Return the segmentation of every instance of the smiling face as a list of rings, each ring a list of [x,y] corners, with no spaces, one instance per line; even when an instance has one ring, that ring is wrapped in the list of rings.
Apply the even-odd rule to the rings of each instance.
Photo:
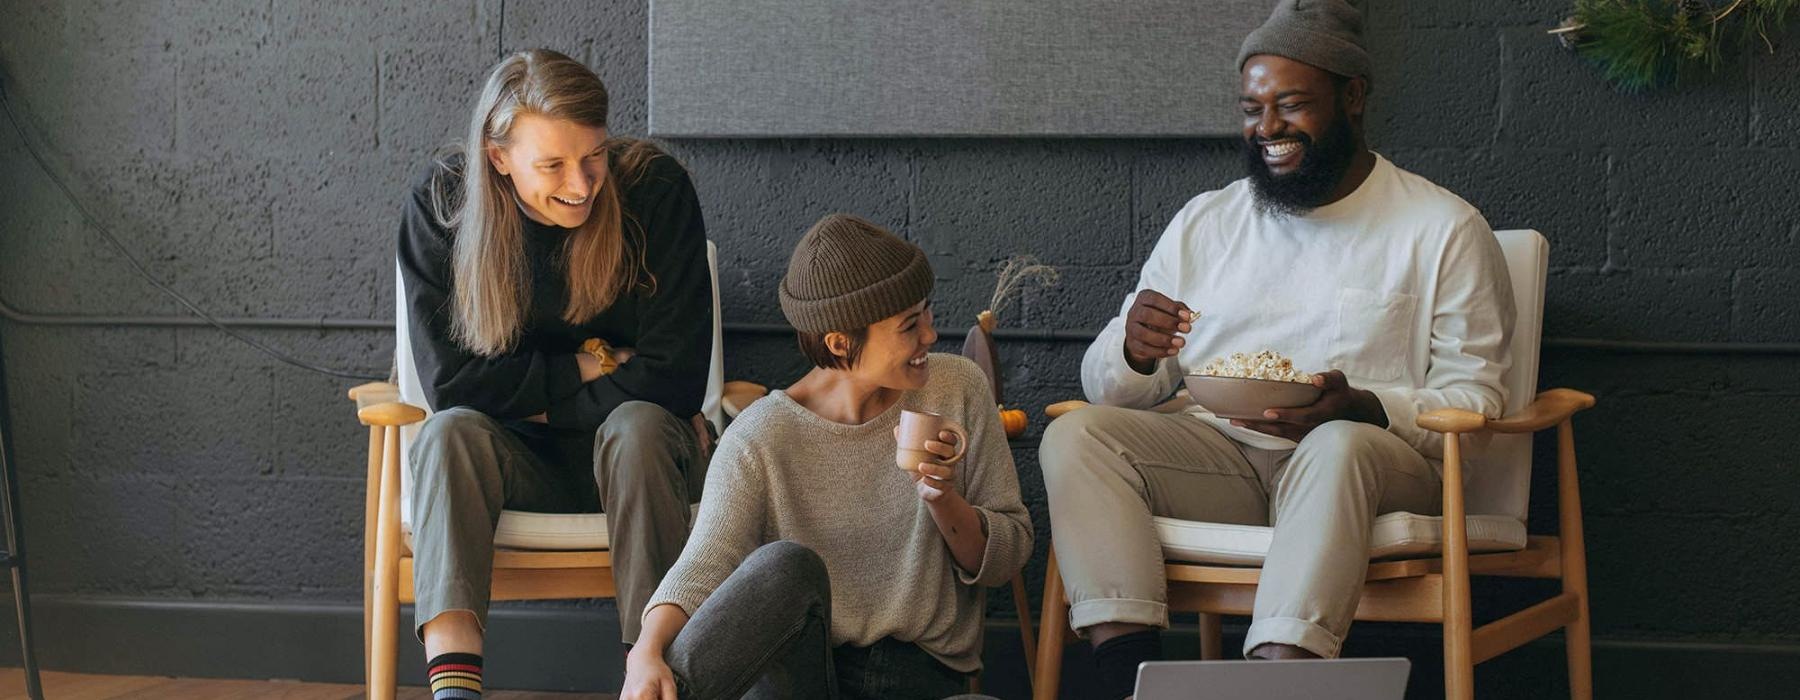
[[[608,162],[604,146],[607,136],[606,128],[583,125],[574,121],[524,113],[515,118],[504,143],[491,145],[486,152],[496,171],[510,180],[527,215],[539,223],[575,229],[585,223],[593,209],[594,198],[604,184]]]
[[[1301,214],[1330,200],[1349,169],[1354,158],[1362,150],[1357,128],[1362,115],[1366,83],[1362,78],[1343,78],[1313,66],[1279,56],[1257,55],[1244,63],[1240,106],[1243,116],[1244,159],[1246,170],[1256,191],[1259,205],[1270,211]]]
[[[856,343],[855,360],[838,366],[838,370],[848,372],[861,383],[888,389],[915,390],[923,388],[928,378],[927,356],[938,337],[934,327],[930,304],[927,299],[868,327],[859,341],[853,341],[848,334],[835,332],[826,335],[824,343],[833,355],[846,358],[851,356],[851,344]]]

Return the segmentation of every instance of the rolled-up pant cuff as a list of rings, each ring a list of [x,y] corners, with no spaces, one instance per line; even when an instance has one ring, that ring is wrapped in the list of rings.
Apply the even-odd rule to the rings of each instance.
[[[1166,604],[1152,601],[1122,598],[1087,599],[1072,605],[1070,609],[1070,626],[1082,637],[1086,636],[1086,628],[1103,623],[1117,623],[1136,624],[1164,628],[1168,626]]]
[[[478,596],[468,584],[457,582],[448,582],[436,591],[421,590],[415,597],[414,615],[415,619],[415,634],[423,643],[423,626],[441,614],[454,611],[467,611],[475,616],[478,625],[485,634],[489,602],[485,595]]]
[[[1273,617],[1255,620],[1248,630],[1243,652],[1246,656],[1259,645],[1270,643],[1283,644],[1300,647],[1323,658],[1335,658],[1339,655],[1342,639],[1324,628],[1309,621],[1297,618]]]

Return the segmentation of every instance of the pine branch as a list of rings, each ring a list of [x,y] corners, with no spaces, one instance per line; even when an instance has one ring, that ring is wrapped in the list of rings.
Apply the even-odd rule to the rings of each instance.
[[[1747,46],[1758,40],[1772,52],[1775,48],[1769,35],[1788,21],[1800,0],[1735,0],[1710,4],[1701,0],[1575,0],[1575,15],[1552,33],[1561,36],[1567,45],[1599,67],[1604,78],[1626,91],[1635,92],[1678,82],[1704,68],[1715,73],[1723,63],[1728,25],[1739,23],[1738,44]]]
[[[1743,43],[1748,44],[1758,38],[1771,54],[1776,50],[1770,36],[1771,32],[1786,24],[1790,12],[1800,5],[1800,0],[1750,0],[1750,4],[1756,10],[1747,15],[1743,31]]]
[[[1673,13],[1667,3],[1660,2],[1654,7],[1645,0],[1577,0],[1576,17],[1581,26],[1575,45],[1578,53],[1598,64],[1605,79],[1631,91],[1639,91],[1673,79],[1677,69],[1671,39],[1674,35]]]

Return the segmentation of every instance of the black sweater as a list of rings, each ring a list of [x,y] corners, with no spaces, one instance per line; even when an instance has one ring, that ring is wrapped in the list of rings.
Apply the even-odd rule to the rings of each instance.
[[[582,324],[570,325],[561,318],[567,303],[567,269],[562,260],[563,244],[573,230],[541,224],[524,217],[524,237],[532,273],[533,293],[522,338],[510,353],[490,358],[477,356],[451,340],[453,232],[437,223],[430,188],[436,183],[452,202],[460,197],[460,161],[452,161],[453,171],[434,179],[439,167],[433,163],[413,179],[400,227],[398,258],[408,303],[412,351],[423,388],[434,411],[462,405],[507,422],[544,413],[551,428],[591,433],[622,403],[635,400],[654,402],[683,420],[699,411],[708,377],[712,337],[712,294],[704,225],[697,197],[686,171],[670,157],[662,156],[649,163],[642,177],[624,186],[624,207],[642,227],[643,262],[655,281],[652,290],[640,285],[622,292],[612,306]],[[608,376],[583,384],[575,356],[582,341],[592,336],[635,351],[635,356]]]

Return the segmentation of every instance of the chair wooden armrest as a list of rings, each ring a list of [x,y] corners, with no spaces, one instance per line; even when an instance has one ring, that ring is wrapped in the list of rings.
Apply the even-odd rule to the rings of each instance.
[[[770,391],[764,386],[753,382],[738,380],[734,380],[723,383],[720,405],[723,412],[727,417],[734,418],[753,403],[767,395]]]
[[[383,381],[376,381],[358,385],[349,389],[347,395],[352,401],[361,401],[368,397],[380,394],[390,394],[397,397],[399,391],[397,386],[391,383]]]
[[[1491,420],[1480,414],[1461,409],[1446,408],[1428,412],[1417,417],[1417,426],[1434,432],[1465,434],[1485,431],[1497,433],[1529,433],[1544,430],[1561,424],[1576,413],[1594,406],[1596,401],[1592,395],[1566,388],[1558,388],[1541,392],[1531,404],[1515,414]]]
[[[1488,420],[1484,415],[1463,409],[1444,408],[1427,412],[1418,416],[1416,423],[1420,428],[1434,432],[1464,434],[1477,432],[1485,428]]]
[[[397,401],[389,401],[359,408],[357,414],[360,422],[369,426],[405,426],[425,419],[425,412],[421,408]]]
[[[350,388],[347,393],[348,397],[356,403],[358,420],[364,425],[374,427],[407,425],[421,421],[426,417],[422,409],[400,401],[398,387],[388,382],[370,382]]]
[[[1189,398],[1188,391],[1184,388],[1179,390],[1169,399],[1146,410],[1159,413],[1171,414],[1183,412],[1194,404]],[[1075,410],[1093,405],[1084,400],[1076,399],[1054,403],[1047,405],[1044,410],[1047,417],[1053,420]]]

